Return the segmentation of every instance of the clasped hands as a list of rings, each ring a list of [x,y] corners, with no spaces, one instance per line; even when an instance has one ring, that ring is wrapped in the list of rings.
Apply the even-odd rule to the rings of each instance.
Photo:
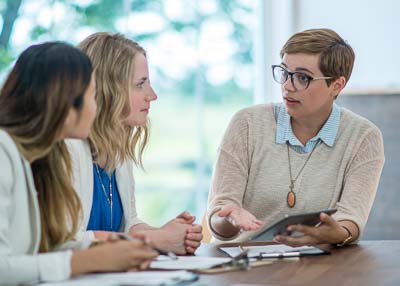
[[[153,230],[136,231],[130,232],[130,235],[134,237],[145,237],[150,243],[159,248],[167,251],[171,251],[178,255],[193,254],[199,246],[203,237],[202,232],[202,226],[194,223],[196,218],[188,212],[184,211],[175,218],[171,220],[161,227],[152,229]]]
[[[302,233],[302,235],[295,236],[281,235],[274,236],[274,241],[294,247],[309,245],[316,245],[326,243],[334,244],[342,242],[347,237],[347,233],[334,218],[324,213],[320,213],[320,219],[321,223],[318,227],[302,225],[294,225],[288,226],[288,231]],[[225,217],[226,220],[240,231],[254,231],[259,229],[264,223],[248,211],[236,205],[229,204],[224,206],[214,214],[220,217]]]

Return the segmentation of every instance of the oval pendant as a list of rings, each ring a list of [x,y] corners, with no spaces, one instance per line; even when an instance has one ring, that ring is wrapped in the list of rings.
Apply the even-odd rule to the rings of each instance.
[[[296,196],[294,192],[293,191],[289,191],[287,195],[287,205],[291,208],[293,208],[295,206],[296,200]]]

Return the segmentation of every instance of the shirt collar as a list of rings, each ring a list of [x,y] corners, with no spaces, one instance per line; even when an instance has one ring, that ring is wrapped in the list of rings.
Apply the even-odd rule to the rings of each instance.
[[[296,137],[293,132],[290,122],[290,115],[286,111],[284,104],[282,104],[277,111],[277,123],[276,144],[284,144],[288,141],[290,145],[304,146]],[[341,109],[338,105],[334,103],[330,116],[316,136],[310,139],[309,141],[316,141],[319,139],[323,141],[327,146],[333,147],[335,141],[339,126],[341,114]]]

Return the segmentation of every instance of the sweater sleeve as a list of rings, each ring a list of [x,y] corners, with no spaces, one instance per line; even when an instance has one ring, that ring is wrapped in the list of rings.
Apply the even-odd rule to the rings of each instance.
[[[42,281],[59,281],[68,279],[70,277],[71,269],[70,262],[71,264],[72,251],[65,251],[61,252],[56,252],[31,255],[8,255],[0,254],[0,285],[10,285],[34,283]]]
[[[82,248],[86,248],[95,240],[95,236],[93,231],[87,231],[85,222],[88,221],[88,216],[91,214],[85,209],[86,201],[82,198],[88,196],[82,192],[90,192],[89,187],[83,185],[85,173],[83,173],[85,159],[88,155],[85,151],[85,141],[78,139],[66,139],[65,142],[67,146],[71,159],[72,165],[72,170],[73,174],[72,179],[73,186],[81,201],[82,207],[82,217],[81,217],[78,231],[75,237],[78,243],[68,243],[60,248],[64,249],[68,249],[73,248],[77,249]],[[92,192],[88,194],[91,196]]]
[[[344,178],[342,195],[340,200],[337,204],[338,211],[334,216],[337,221],[348,220],[355,222],[359,230],[359,239],[364,229],[375,197],[379,182],[384,163],[384,149],[382,135],[378,128],[374,126],[366,135],[359,146],[353,159],[350,163]]]
[[[129,189],[126,191],[130,191],[129,197],[130,201],[129,202],[129,209],[128,220],[125,225],[125,232],[128,232],[131,227],[135,225],[145,223],[138,217],[136,207],[135,186],[135,181],[133,171],[133,164],[127,164],[128,171],[127,169],[128,177],[127,175]]]
[[[246,112],[242,110],[235,114],[228,127],[224,135],[223,139],[219,148],[212,181],[209,193],[207,213],[207,220],[209,223],[211,215],[224,205],[233,204],[242,207],[244,195],[248,179],[249,159],[249,146],[248,142],[250,137],[250,131]],[[217,233],[213,232],[214,236],[218,237]]]

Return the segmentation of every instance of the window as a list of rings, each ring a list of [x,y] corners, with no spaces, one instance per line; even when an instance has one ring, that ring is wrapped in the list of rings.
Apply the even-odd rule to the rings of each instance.
[[[139,214],[149,224],[159,225],[184,210],[188,210],[200,216],[204,213],[213,165],[219,143],[233,113],[244,107],[253,103],[254,83],[254,35],[257,22],[256,6],[259,1],[243,0],[224,1],[218,0],[168,0],[164,1],[114,0],[75,0],[71,1],[51,0],[14,0],[12,5],[2,4],[3,24],[13,20],[12,32],[8,40],[2,43],[0,56],[1,62],[0,69],[3,79],[17,55],[30,44],[51,40],[63,40],[76,44],[92,33],[98,31],[109,31],[120,32],[137,41],[147,50],[152,84],[159,97],[152,105],[150,110],[151,132],[150,142],[144,156],[145,172],[135,169],[137,205]],[[18,13],[16,19],[6,18],[14,8]]]

